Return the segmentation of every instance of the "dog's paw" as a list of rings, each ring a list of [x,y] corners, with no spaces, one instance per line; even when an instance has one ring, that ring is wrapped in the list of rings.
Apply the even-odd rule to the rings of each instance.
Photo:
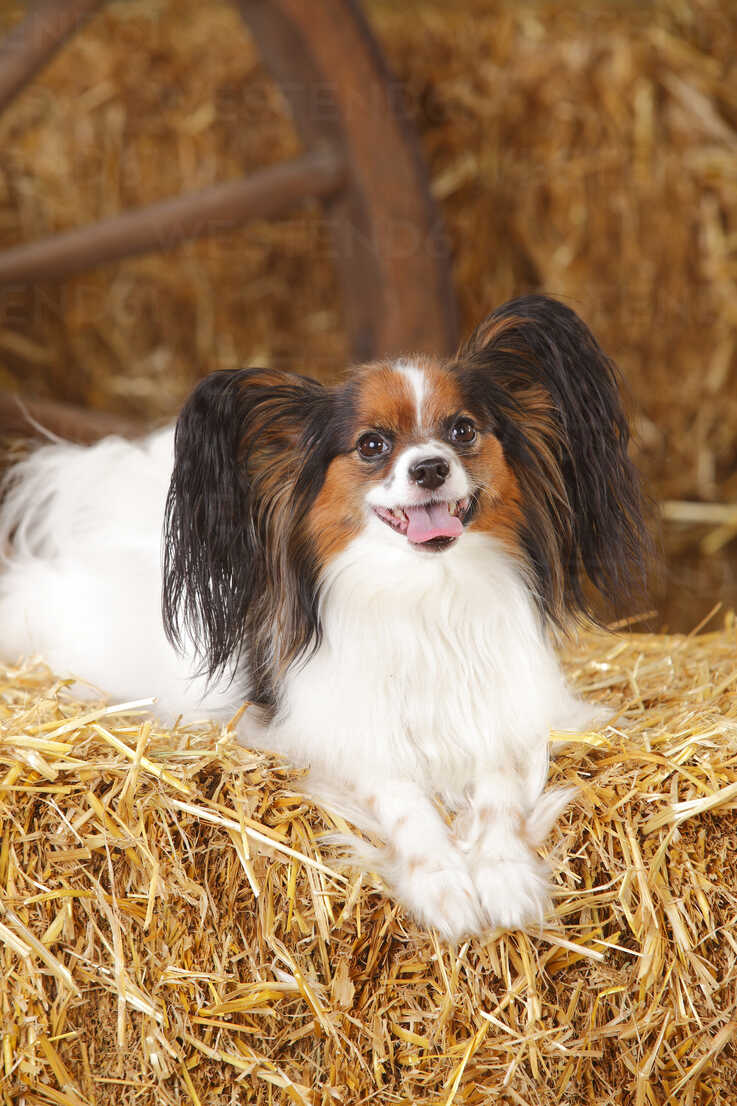
[[[523,858],[505,859],[480,859],[474,867],[474,880],[486,927],[509,929],[521,929],[540,928],[550,908],[549,884],[545,866],[535,857],[531,855]]]
[[[434,928],[442,939],[452,943],[464,937],[478,934],[485,926],[483,914],[474,883],[459,856],[458,863],[447,867],[439,867],[428,859],[411,860],[397,882],[398,897],[414,917],[425,927]]]

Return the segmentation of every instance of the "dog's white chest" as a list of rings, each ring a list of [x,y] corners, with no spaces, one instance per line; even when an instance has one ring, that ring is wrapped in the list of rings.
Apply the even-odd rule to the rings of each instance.
[[[518,759],[543,756],[550,723],[573,703],[543,631],[528,590],[514,561],[487,536],[468,534],[460,547],[443,554],[419,556],[411,550],[387,551],[370,531],[336,559],[326,577],[322,605],[323,638],[318,650],[303,667],[289,674],[284,691],[284,705],[273,731],[274,740],[289,754],[353,778],[363,762],[368,770],[398,771],[445,794],[457,794],[472,782],[477,766],[492,762],[513,768]],[[326,745],[326,735],[340,735],[337,741]]]

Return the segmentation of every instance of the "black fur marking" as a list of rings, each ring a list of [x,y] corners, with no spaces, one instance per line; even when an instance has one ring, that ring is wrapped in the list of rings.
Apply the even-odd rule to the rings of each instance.
[[[524,522],[521,537],[534,578],[539,601],[546,616],[561,624],[569,614],[595,618],[585,587],[586,577],[616,609],[643,589],[650,546],[643,518],[643,502],[637,474],[627,455],[629,431],[620,401],[618,372],[580,318],[565,305],[549,297],[533,295],[506,303],[485,320],[459,353],[456,367],[469,409],[494,422],[507,460],[522,489]],[[549,397],[548,410],[540,410],[540,395]]]
[[[212,374],[199,384],[181,413],[176,430],[174,467],[165,517],[163,615],[167,635],[180,648],[186,634],[195,644],[210,678],[238,665],[246,641],[250,696],[273,707],[278,679],[284,668],[316,646],[320,636],[318,613],[318,568],[303,522],[323,483],[328,464],[340,448],[341,430],[333,394],[314,381],[287,373],[256,369]]]

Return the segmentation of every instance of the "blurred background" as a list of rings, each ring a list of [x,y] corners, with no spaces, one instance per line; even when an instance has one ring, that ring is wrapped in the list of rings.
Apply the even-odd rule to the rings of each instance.
[[[583,316],[625,375],[632,395],[635,458],[664,514],[659,533],[665,564],[653,591],[653,628],[689,631],[717,605],[737,607],[737,4],[732,0],[458,0],[364,0],[363,10],[391,66],[404,108],[415,127],[448,237],[461,336],[494,307],[515,295],[539,289],[562,297]],[[0,250],[157,200],[231,179],[295,155],[300,148],[282,92],[272,82],[236,8],[217,0],[117,0],[94,16],[0,117]],[[334,256],[318,206],[309,204],[301,211],[93,270],[63,281],[0,289],[0,388],[156,421],[173,416],[198,377],[209,371],[253,364],[288,367],[329,381],[351,359]],[[23,5],[0,1],[0,29],[9,29],[23,16]]]

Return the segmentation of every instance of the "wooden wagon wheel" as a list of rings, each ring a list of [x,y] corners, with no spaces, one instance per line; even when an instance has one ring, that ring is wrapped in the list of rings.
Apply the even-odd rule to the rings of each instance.
[[[0,285],[58,278],[131,255],[168,248],[183,240],[233,227],[250,218],[275,216],[312,197],[320,200],[332,232],[352,355],[356,360],[411,351],[451,352],[455,337],[455,313],[447,253],[440,217],[432,200],[420,154],[380,50],[355,0],[234,0],[268,68],[287,99],[305,154],[240,179],[141,208],[94,224],[0,252]],[[0,111],[20,90],[62,44],[102,4],[103,0],[41,0],[0,46]],[[32,401],[26,409],[47,427],[65,435],[91,440],[116,427],[127,433],[133,428],[111,417]],[[30,429],[15,400],[0,395],[0,418],[6,427]]]

